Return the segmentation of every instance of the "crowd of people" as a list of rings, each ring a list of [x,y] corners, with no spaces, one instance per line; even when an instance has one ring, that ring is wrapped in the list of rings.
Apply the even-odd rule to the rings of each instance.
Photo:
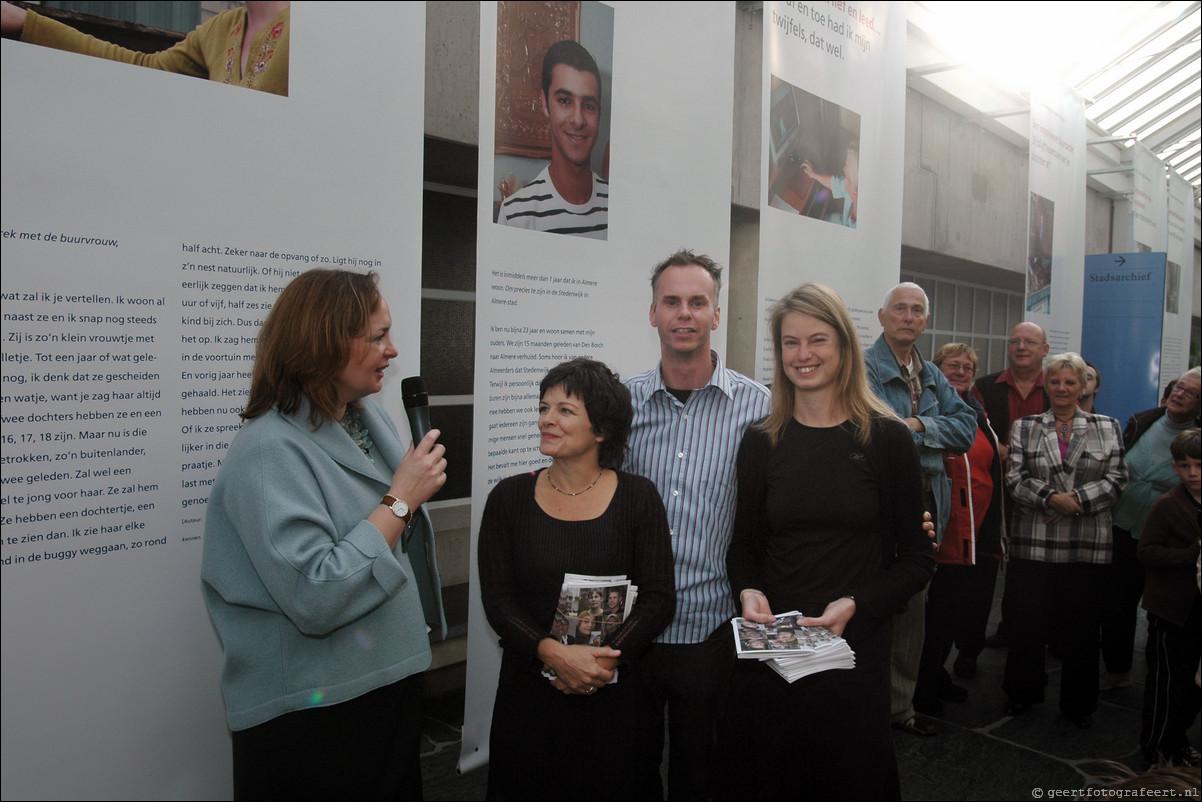
[[[1185,736],[1199,709],[1199,423],[1200,370],[1178,377],[1163,406],[1133,415],[1125,430],[1096,409],[1099,375],[1076,353],[1051,354],[1041,328],[1023,322],[1010,334],[1007,370],[977,379],[978,355],[965,343],[946,343],[927,361],[917,346],[929,320],[929,300],[917,284],[898,284],[881,303],[879,341],[863,350],[849,310],[833,289],[810,282],[783,296],[770,315],[775,367],[770,389],[724,367],[709,342],[719,323],[721,269],[711,258],[682,249],[653,268],[649,321],[660,337],[660,364],[624,382],[600,361],[579,357],[552,368],[540,382],[537,424],[545,467],[499,481],[486,499],[478,538],[480,598],[503,653],[491,723],[489,799],[664,799],[661,765],[667,732],[667,799],[776,798],[775,767],[783,754],[801,754],[824,770],[808,777],[814,791],[833,799],[899,799],[894,732],[931,737],[944,703],[969,697],[952,677],[974,677],[1000,566],[1004,565],[1005,715],[1016,716],[1044,700],[1049,652],[1062,661],[1059,708],[1076,727],[1090,728],[1100,691],[1130,683],[1134,603],[1141,597],[1149,618],[1142,751],[1151,764],[1198,766],[1198,753]],[[448,457],[434,429],[406,448],[375,396],[394,357],[391,316],[374,274],[313,269],[290,282],[260,331],[245,421],[223,462],[208,505],[202,571],[205,599],[226,656],[222,675],[238,798],[420,798],[420,674],[430,663],[429,633],[445,631],[432,533],[422,505],[444,484]],[[854,649],[854,667],[814,672],[790,681],[759,660],[736,660],[732,617],[768,626],[787,613],[797,626],[824,628]],[[622,735],[590,740],[590,760],[605,767],[605,782],[590,782],[563,753],[564,738],[592,731]],[[1104,590],[1136,586],[1140,591],[1108,604]]]
[[[551,368],[540,382],[537,416],[542,469],[502,479],[486,498],[478,537],[479,595],[503,651],[491,724],[488,799],[776,799],[780,761],[805,759],[809,792],[824,799],[900,799],[894,732],[930,738],[946,702],[964,702],[983,648],[1005,645],[1004,714],[1015,717],[1045,700],[1048,655],[1060,660],[1059,707],[1073,726],[1090,729],[1101,692],[1130,686],[1139,607],[1148,614],[1147,669],[1139,747],[1150,766],[1199,766],[1199,752],[1186,737],[1202,702],[1202,562],[1200,540],[1202,371],[1195,367],[1167,385],[1160,406],[1133,414],[1124,428],[1099,405],[1102,374],[1076,353],[1052,354],[1043,329],[1023,321],[1008,336],[1006,370],[978,378],[979,356],[967,343],[945,343],[928,360],[919,347],[931,314],[923,288],[905,281],[890,289],[877,312],[882,334],[865,350],[843,299],[826,286],[808,282],[782,297],[769,315],[775,367],[770,389],[725,367],[709,341],[720,322],[721,267],[707,256],[681,249],[652,269],[649,319],[660,343],[659,365],[624,381],[600,361],[580,357]],[[445,633],[432,528],[422,506],[445,482],[448,456],[434,429],[406,447],[376,395],[395,356],[390,311],[373,273],[313,269],[295,278],[277,298],[258,336],[249,399],[208,501],[201,571],[204,599],[225,653],[221,681],[231,736],[235,799],[420,799],[421,674],[431,663],[430,639]],[[549,164],[531,183],[502,197],[496,221],[502,225],[604,239],[607,235],[608,183],[591,168],[603,94],[598,63],[579,43],[562,40],[543,57],[541,109],[549,123]],[[287,96],[290,2],[253,2],[217,15],[161,54],[144,54],[100,42],[35,11],[0,2],[0,29],[26,42]],[[854,666],[786,680],[765,661],[736,659],[731,617],[771,625],[782,614],[842,638],[855,652]],[[858,151],[851,145],[841,177],[802,170],[846,201],[839,223],[855,227]],[[565,578],[573,574],[597,577],[578,608],[564,605]],[[1002,620],[994,636],[985,636],[998,575],[1004,565]],[[599,776],[584,774],[565,746],[581,735]],[[667,732],[667,789],[660,778]]]

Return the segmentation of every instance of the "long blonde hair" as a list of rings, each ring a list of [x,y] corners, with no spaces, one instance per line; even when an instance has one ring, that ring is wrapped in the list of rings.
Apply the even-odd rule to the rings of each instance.
[[[836,392],[844,412],[855,427],[857,440],[866,446],[870,441],[872,420],[878,417],[898,417],[869,390],[864,360],[851,316],[840,296],[833,289],[811,281],[795,289],[778,301],[771,313],[771,324],[775,362],[774,377],[771,389],[771,413],[757,426],[767,434],[773,447],[777,445],[794,414],[795,402],[795,387],[785,374],[782,356],[781,331],[785,317],[794,312],[810,316],[832,327],[837,334],[841,359],[836,381]]]

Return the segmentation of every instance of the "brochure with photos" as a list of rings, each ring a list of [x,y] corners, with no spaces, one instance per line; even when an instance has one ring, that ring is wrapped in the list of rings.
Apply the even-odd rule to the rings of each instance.
[[[737,655],[740,659],[755,659],[768,662],[770,666],[790,682],[810,674],[831,669],[847,669],[855,667],[855,654],[845,640],[823,627],[812,627],[801,624],[802,614],[796,611],[778,615],[773,623],[764,624],[741,618],[732,619]]]
[[[549,636],[566,645],[602,646],[606,637],[625,621],[636,601],[638,589],[625,575],[600,576],[565,573],[560,596]],[[553,670],[544,666],[543,675],[550,679],[556,678]],[[611,683],[617,681],[617,671]]]

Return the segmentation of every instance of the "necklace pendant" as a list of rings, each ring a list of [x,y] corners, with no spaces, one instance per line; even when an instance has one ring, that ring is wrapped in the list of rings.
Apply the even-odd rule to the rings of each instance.
[[[546,475],[549,483],[554,490],[561,494],[572,497],[581,495],[591,489],[597,484],[604,473],[604,467],[600,470],[596,478],[588,486],[577,492],[570,492],[560,489],[554,482],[551,476],[550,467],[546,471]]]

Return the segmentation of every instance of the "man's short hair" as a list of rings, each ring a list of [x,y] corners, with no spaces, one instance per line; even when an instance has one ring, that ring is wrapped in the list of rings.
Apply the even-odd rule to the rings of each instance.
[[[599,69],[594,59],[588,51],[576,41],[570,40],[562,40],[551,45],[544,56],[541,76],[544,98],[549,105],[549,93],[554,65],[563,64],[575,70],[592,73],[597,80],[598,90],[598,101],[600,101],[602,92],[602,81]]]
[[[1202,430],[1194,428],[1182,432],[1175,437],[1170,446],[1171,455],[1174,462],[1180,462],[1186,459],[1202,459]]]
[[[924,313],[928,318],[930,315],[930,306],[928,297],[924,289],[916,283],[910,282],[901,282],[890,289],[884,298],[881,309],[887,311],[894,295],[897,291],[905,289],[912,290],[916,290],[922,295]]]
[[[654,303],[656,296],[658,281],[663,272],[670,267],[678,266],[682,267],[693,266],[700,266],[708,272],[714,283],[714,302],[716,306],[722,282],[722,268],[716,261],[704,254],[697,254],[688,249],[682,248],[671,255],[656,265],[651,272],[652,302]]]

